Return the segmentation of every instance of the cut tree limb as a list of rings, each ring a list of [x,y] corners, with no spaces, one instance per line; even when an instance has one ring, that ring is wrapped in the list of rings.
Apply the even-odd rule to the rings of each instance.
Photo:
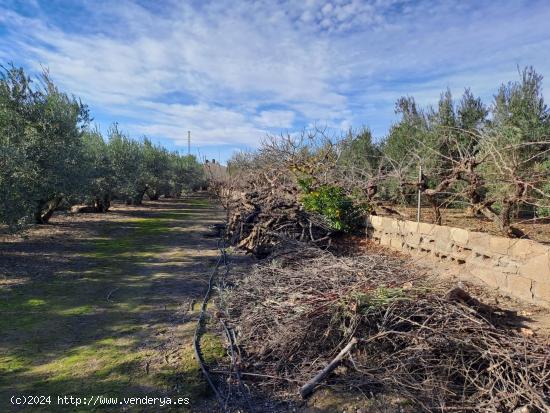
[[[347,353],[351,350],[358,340],[354,337],[326,367],[322,370],[314,377],[304,385],[300,388],[300,394],[303,398],[307,398],[313,391],[317,384],[325,378],[329,374],[333,371],[342,360]]]

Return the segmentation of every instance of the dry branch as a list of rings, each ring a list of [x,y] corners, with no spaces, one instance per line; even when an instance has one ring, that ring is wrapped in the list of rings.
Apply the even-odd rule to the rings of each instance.
[[[396,257],[374,253],[359,257],[337,257],[328,252],[298,243],[277,246],[269,259],[244,276],[234,276],[230,281],[233,288],[225,293],[228,313],[239,337],[243,377],[255,377],[255,384],[261,388],[274,387],[295,393],[295,381],[305,383],[331,362],[344,344],[356,337],[358,341],[349,353],[351,358],[340,363],[346,373],[330,375],[329,384],[362,389],[367,394],[381,392],[398,394],[414,402],[421,411],[508,412],[527,405],[539,413],[550,409],[550,347],[535,337],[526,337],[507,325],[504,313],[479,302],[464,291],[455,291],[446,296],[447,288],[437,288],[406,262]]]
[[[316,386],[329,374],[335,369],[345,356],[350,352],[353,347],[357,342],[357,339],[354,337],[341,351],[335,358],[314,377],[301,387],[300,394],[302,398],[307,398],[313,391]]]

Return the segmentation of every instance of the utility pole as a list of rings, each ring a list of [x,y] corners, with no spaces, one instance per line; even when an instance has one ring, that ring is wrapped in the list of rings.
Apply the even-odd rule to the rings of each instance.
[[[192,132],[188,131],[188,156],[190,155],[190,151],[191,139],[191,133]]]

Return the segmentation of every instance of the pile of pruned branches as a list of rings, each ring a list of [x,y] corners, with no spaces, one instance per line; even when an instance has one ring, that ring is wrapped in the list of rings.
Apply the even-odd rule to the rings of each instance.
[[[276,245],[287,239],[311,242],[320,246],[330,244],[330,236],[336,228],[320,214],[306,210],[301,200],[300,177],[314,177],[318,187],[323,185],[318,178],[329,164],[323,162],[333,155],[333,148],[328,140],[319,139],[319,130],[309,135],[303,135],[301,139],[275,138],[265,141],[260,151],[254,154],[244,154],[233,159],[224,178],[210,176],[210,189],[218,195],[227,212],[227,235],[231,244],[261,257],[267,256]]]
[[[270,176],[265,172],[261,175],[245,181],[247,188],[240,188],[232,192],[225,200],[228,214],[227,225],[227,233],[231,244],[260,256],[265,256],[270,252],[271,248],[285,238],[313,241],[319,243],[327,242],[330,230],[321,220],[317,220],[309,214],[303,210],[297,199],[296,188],[291,184],[285,184],[283,175],[274,173]],[[271,180],[273,184],[267,182]]]
[[[400,394],[424,411],[480,411],[511,412],[518,408],[528,406],[527,411],[548,411],[550,407],[550,347],[534,337],[526,337],[506,324],[507,313],[483,304],[458,288],[449,291],[444,286],[436,287],[423,275],[399,258],[373,252],[359,257],[338,257],[316,247],[296,242],[278,246],[270,257],[241,278],[233,274],[233,288],[226,291],[223,297],[227,317],[237,332],[238,342],[241,351],[240,368],[245,378],[254,378],[260,388],[282,388],[297,393],[299,387],[317,374],[345,347],[338,374],[327,375],[330,384],[360,389],[365,393]],[[317,384],[326,382],[323,376],[319,381],[302,388],[303,397]]]

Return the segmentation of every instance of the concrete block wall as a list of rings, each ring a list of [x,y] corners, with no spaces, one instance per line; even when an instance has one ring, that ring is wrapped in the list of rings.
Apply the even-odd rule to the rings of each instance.
[[[469,231],[464,229],[397,219],[389,217],[370,216],[368,220],[367,233],[369,238],[392,249],[411,254],[423,254],[439,261],[451,262],[460,267],[459,273],[463,271],[476,277],[492,287],[497,288],[504,293],[526,301],[550,307],[550,246],[534,241],[522,239],[511,239],[485,233]]]

